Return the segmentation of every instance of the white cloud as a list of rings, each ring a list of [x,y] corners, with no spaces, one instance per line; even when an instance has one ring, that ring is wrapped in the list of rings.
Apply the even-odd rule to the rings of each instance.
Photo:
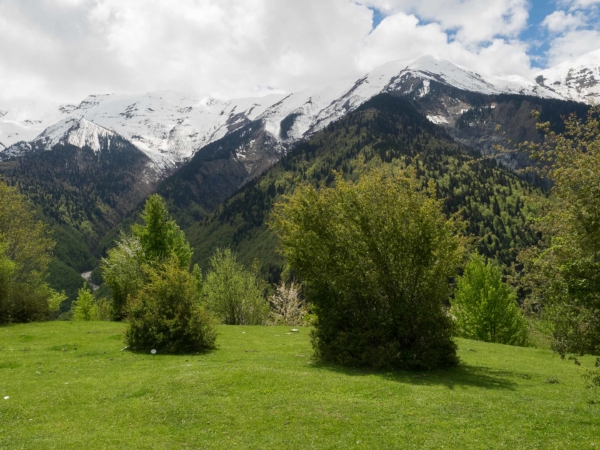
[[[571,29],[580,27],[585,25],[585,20],[581,13],[566,13],[565,11],[559,10],[560,11],[555,11],[546,17],[542,23],[548,30],[555,33],[559,33]]]
[[[473,0],[367,0],[363,3],[389,13],[403,12],[413,13],[424,20],[438,22],[444,31],[456,31],[456,39],[466,44],[477,44],[484,41],[491,41],[498,36],[515,37],[526,27],[528,15],[528,0],[495,0],[491,1]]]
[[[420,25],[416,16],[398,12],[385,18],[377,28],[365,39],[358,58],[359,66],[365,71],[370,70],[391,60],[414,58],[424,54],[432,54],[472,69],[484,74],[495,75],[518,74],[527,76],[531,74],[529,59],[526,52],[527,48],[524,43],[495,39],[487,45],[473,48],[455,40],[450,42],[441,25],[434,23]]]
[[[600,0],[566,0],[559,3],[570,12],[559,10],[555,11],[544,19],[543,24],[551,34],[550,47],[546,53],[547,65],[552,66],[575,58],[600,48],[600,29],[598,25],[599,13],[597,4],[600,4]]]
[[[515,74],[528,75],[531,71],[527,45],[517,38],[527,25],[528,0],[301,0],[49,0],[0,0],[0,101],[21,97],[41,97],[63,101],[78,101],[90,93],[135,92],[168,89],[225,97],[261,95],[274,90],[289,92],[309,85],[364,75],[365,71],[395,59],[412,58],[429,53],[489,75]],[[551,60],[560,60],[585,38],[575,24],[561,31],[552,47]],[[372,30],[372,12],[367,7],[377,7],[387,15],[376,29]],[[597,36],[588,35],[582,49],[600,43]],[[561,28],[549,18],[547,27]],[[572,12],[564,17],[578,17]]]
[[[567,0],[563,2],[570,6],[571,9],[585,9],[600,3],[600,0]]]
[[[73,11],[78,13],[76,19],[66,23],[51,16],[45,21],[36,7],[49,7],[50,0],[23,2],[16,0],[3,0],[0,4],[0,17],[13,26],[12,31],[0,26],[0,59],[7,72],[3,76],[17,79],[42,73],[47,83],[44,93],[76,99],[93,92],[138,91],[173,89],[226,96],[255,95],[265,93],[269,87],[291,90],[335,78],[360,75],[353,59],[361,41],[371,31],[373,13],[364,7],[347,0],[320,1],[240,0],[178,0],[176,8],[171,0],[111,0],[81,1]],[[32,87],[31,92],[1,89],[0,98],[41,93]],[[67,28],[57,30],[54,24]]]
[[[548,65],[551,66],[576,58],[587,53],[598,49],[600,41],[600,32],[597,30],[574,30],[563,34],[553,40],[550,49],[547,53],[548,61]]]

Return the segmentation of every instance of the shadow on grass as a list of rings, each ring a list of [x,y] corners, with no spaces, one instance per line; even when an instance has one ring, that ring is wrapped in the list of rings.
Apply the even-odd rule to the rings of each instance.
[[[450,389],[457,387],[475,387],[487,389],[501,389],[516,390],[517,384],[513,378],[524,378],[522,373],[500,370],[496,370],[481,366],[461,364],[456,367],[415,372],[403,371],[383,371],[364,369],[347,368],[323,362],[317,362],[312,365],[313,369],[330,371],[349,376],[378,376],[387,380],[401,383],[426,386],[443,385]]]

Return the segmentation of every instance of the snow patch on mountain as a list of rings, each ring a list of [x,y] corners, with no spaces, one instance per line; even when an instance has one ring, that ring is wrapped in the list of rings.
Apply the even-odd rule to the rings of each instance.
[[[572,61],[568,61],[549,69],[544,70],[538,73],[536,77],[536,82],[541,86],[554,92],[562,98],[577,101],[596,104],[600,102],[600,48],[582,56]]]
[[[217,140],[255,118],[267,108],[284,96],[275,95],[259,98],[240,99],[225,101],[214,99],[204,99],[183,93],[171,91],[161,91],[137,95],[105,95],[89,96],[71,112],[71,116],[80,116],[119,134],[143,151],[154,161],[167,160],[174,164],[182,162],[191,156],[197,149]]]
[[[449,123],[449,122],[446,117],[439,115],[426,115],[427,119],[431,122],[438,125],[445,124]]]
[[[110,140],[116,136],[115,133],[84,118],[80,119],[70,118],[65,119],[50,127],[34,140],[34,144],[39,144],[48,150],[58,144],[70,144],[80,148],[87,147],[91,148],[94,152],[98,153],[103,147],[103,142],[106,142],[106,146],[110,145]]]
[[[0,151],[11,146],[16,143],[22,141],[28,142],[34,139],[48,127],[59,121],[67,115],[75,106],[73,105],[61,105],[52,102],[36,101],[23,101],[12,105],[9,107],[3,106],[0,111]]]

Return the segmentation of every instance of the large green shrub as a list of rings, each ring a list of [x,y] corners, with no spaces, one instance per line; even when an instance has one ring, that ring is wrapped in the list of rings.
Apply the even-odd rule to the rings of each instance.
[[[318,191],[311,186],[298,188],[295,194],[276,206],[273,224],[280,238],[283,252],[291,267],[302,279],[307,299],[313,306],[318,317],[313,338],[316,354],[324,360],[347,365],[398,368],[428,368],[457,364],[456,347],[451,337],[452,325],[442,306],[450,291],[448,280],[455,275],[464,255],[464,239],[456,236],[456,222],[447,219],[441,211],[441,203],[436,200],[433,183],[426,192],[420,189],[421,183],[414,175],[378,171],[362,177],[355,185],[337,177],[336,187]]]
[[[146,350],[155,349],[160,352],[174,353],[203,351],[214,347],[216,332],[210,316],[202,303],[201,287],[198,279],[181,267],[177,258],[172,258],[155,267],[146,266],[145,271],[148,281],[128,303],[128,326],[125,336],[126,345],[135,350]]]
[[[526,345],[528,338],[528,326],[521,309],[517,303],[517,295],[511,287],[503,282],[501,269],[497,264],[486,260],[481,255],[474,255],[466,266],[463,276],[458,279],[458,286],[452,304],[451,313],[456,319],[456,330],[458,335],[466,338],[490,342],[514,345]]]
[[[237,261],[235,255],[228,249],[217,251],[210,260],[210,270],[207,275],[204,285],[204,290],[210,310],[222,323],[230,325],[261,325],[267,321],[270,310],[269,305],[264,296],[265,287],[256,272],[248,271]]]

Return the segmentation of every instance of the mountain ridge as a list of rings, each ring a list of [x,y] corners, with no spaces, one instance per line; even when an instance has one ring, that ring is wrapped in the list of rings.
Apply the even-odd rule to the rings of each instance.
[[[52,112],[37,111],[44,119],[27,118],[21,113],[18,120],[12,110],[3,111],[0,120],[0,158],[15,157],[27,151],[28,147],[23,142],[38,142],[49,129],[69,119],[84,119],[120,135],[147,155],[159,176],[166,175],[193,156],[199,149],[257,119],[263,123],[266,132],[271,134],[280,151],[285,151],[292,144],[317,132],[378,94],[385,92],[403,95],[427,95],[430,83],[436,82],[462,90],[487,95],[514,94],[592,103],[600,98],[600,50],[574,60],[577,69],[569,69],[569,62],[541,72],[534,81],[519,76],[485,77],[476,72],[428,54],[411,60],[392,61],[379,67],[356,80],[344,80],[306,88],[286,95],[272,94],[264,97],[234,99],[225,101],[211,98],[204,99],[176,91],[157,91],[139,95],[127,94],[90,95],[78,105],[54,105]],[[24,129],[37,130],[55,119],[60,119],[45,128],[32,139],[18,139],[21,135],[9,132],[18,124]]]

